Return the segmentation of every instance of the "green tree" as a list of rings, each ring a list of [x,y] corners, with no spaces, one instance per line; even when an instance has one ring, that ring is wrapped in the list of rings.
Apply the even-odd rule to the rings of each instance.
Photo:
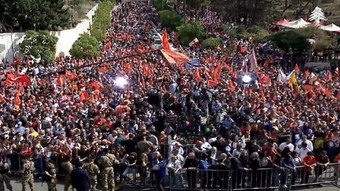
[[[102,2],[101,2],[99,7],[96,12],[94,17],[93,18],[93,22],[90,30],[91,36],[93,36],[99,41],[101,41],[105,39],[105,32],[110,26],[111,21],[111,17],[110,14],[115,4],[111,1],[113,0],[106,0]]]
[[[171,8],[167,5],[166,1],[167,2],[166,0],[152,0],[152,2],[155,7],[158,11],[164,10],[168,10]]]
[[[26,56],[31,57],[31,56],[37,59],[41,59],[49,62],[53,61],[55,56],[56,50],[56,46],[58,39],[57,37],[50,35],[48,31],[38,31],[40,32],[34,31],[26,31],[24,39],[22,43],[20,43],[20,51]]]
[[[226,0],[224,1],[220,0],[211,2],[214,3],[214,7],[216,7],[222,11],[220,7],[224,7],[223,13],[225,11],[225,16],[230,19],[240,22],[251,24],[261,24],[271,22],[280,18],[281,14],[278,9],[278,8],[282,1],[272,0],[237,0],[239,1],[231,0]]]
[[[290,49],[294,51],[301,52],[307,51],[311,46],[306,37],[302,35],[296,31],[283,31],[285,32],[280,32],[268,37],[268,41],[269,39],[271,42],[282,50],[287,52],[291,50]]]
[[[89,35],[90,34],[84,34],[80,36],[80,37],[72,46],[70,53],[73,57],[78,58],[90,58],[95,56],[99,56],[100,53],[98,40],[94,37]]]
[[[195,38],[201,39],[204,34],[205,36],[205,30],[203,26],[198,23],[192,22],[190,23],[182,24],[181,26],[177,27],[177,28],[181,42],[183,43],[181,44],[187,45]]]
[[[160,21],[163,27],[167,28],[176,29],[176,27],[180,26],[183,22],[183,18],[177,13],[173,11],[167,10],[161,10],[163,11],[159,11],[159,15]]]
[[[69,10],[65,6],[67,0],[18,0],[12,1],[4,0],[0,0],[0,22],[3,24],[7,31],[20,30],[20,31],[31,30],[57,30],[62,28],[68,26],[70,18]]]
[[[334,48],[336,45],[336,39],[328,35],[327,32],[324,31],[319,28],[315,27],[308,27],[304,28],[301,28],[296,30],[299,34],[303,36],[307,39],[316,39],[315,43],[313,46],[314,49],[318,51],[324,51],[328,49],[329,48]]]
[[[202,44],[204,48],[205,47],[206,48],[213,49],[220,45],[221,45],[222,41],[222,39],[218,38],[210,38],[203,40]]]

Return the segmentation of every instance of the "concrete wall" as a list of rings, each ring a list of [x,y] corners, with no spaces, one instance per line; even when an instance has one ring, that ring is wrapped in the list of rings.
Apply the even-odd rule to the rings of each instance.
[[[90,27],[92,23],[92,18],[99,5],[97,3],[87,14],[85,19],[84,19],[74,28],[66,30],[60,31],[52,31],[51,34],[59,38],[56,47],[56,57],[61,53],[65,55],[70,55],[69,52],[74,42],[78,39],[80,35],[87,32]],[[19,44],[23,41],[24,37],[24,33],[0,33],[0,63],[7,59],[10,63],[13,62],[14,57],[18,54],[19,48]]]

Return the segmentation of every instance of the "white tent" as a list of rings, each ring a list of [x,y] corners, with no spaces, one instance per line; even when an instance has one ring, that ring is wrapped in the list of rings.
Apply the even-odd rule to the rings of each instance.
[[[294,29],[298,28],[301,28],[306,27],[312,23],[310,23],[305,21],[304,19],[300,18],[300,19],[293,21],[289,22],[287,26],[286,24],[286,27],[291,28],[296,28]]]
[[[331,32],[340,32],[340,27],[332,23],[332,24],[325,26],[320,27],[320,29]]]

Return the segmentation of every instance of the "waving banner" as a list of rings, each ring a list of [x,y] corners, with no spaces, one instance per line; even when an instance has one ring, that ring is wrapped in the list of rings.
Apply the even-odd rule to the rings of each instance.
[[[32,84],[30,79],[29,78],[26,74],[20,75],[22,74],[9,74],[6,76],[5,85],[6,87],[15,86],[21,87],[19,86],[27,87],[31,85]]]

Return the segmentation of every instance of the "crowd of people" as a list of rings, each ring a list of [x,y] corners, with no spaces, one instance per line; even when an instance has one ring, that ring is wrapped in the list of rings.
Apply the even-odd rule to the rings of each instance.
[[[301,183],[308,183],[310,174],[315,171],[315,182],[331,162],[339,162],[339,71],[331,71],[317,74],[299,69],[300,63],[296,63],[295,72],[288,80],[277,79],[283,72],[279,69],[280,53],[271,46],[261,46],[249,40],[233,39],[214,27],[214,20],[223,21],[211,10],[206,10],[210,14],[194,14],[196,19],[207,27],[208,37],[222,37],[224,44],[214,50],[199,48],[184,48],[185,52],[191,57],[200,59],[203,65],[196,69],[186,69],[179,64],[170,64],[159,50],[153,49],[151,32],[159,18],[149,0],[123,2],[112,14],[112,26],[107,30],[105,42],[100,43],[101,56],[90,60],[75,59],[71,57],[58,57],[54,63],[38,63],[29,59],[23,60],[17,68],[12,65],[3,65],[4,76],[9,73],[26,73],[30,78],[33,84],[27,88],[1,86],[2,95],[0,113],[1,158],[2,176],[8,172],[25,174],[23,184],[26,188],[34,175],[46,177],[50,190],[55,190],[55,179],[57,174],[65,174],[65,191],[69,188],[72,181],[72,173],[73,165],[86,169],[91,183],[89,187],[94,190],[99,186],[104,190],[113,190],[116,182],[132,181],[139,174],[141,185],[145,185],[149,177],[159,190],[164,190],[163,185],[168,174],[172,186],[196,188],[198,179],[201,186],[207,188],[216,187],[225,188],[228,184],[227,178],[235,174],[232,187],[245,186],[259,186],[260,181],[256,181],[257,173],[252,173],[248,182],[241,177],[252,171],[263,168],[276,169],[270,172],[268,187],[273,182],[285,186],[287,173],[284,169],[292,169],[292,184],[300,177]],[[248,61],[253,49],[259,64],[255,73],[254,83],[244,84],[238,79],[252,69]],[[221,174],[208,173],[203,176],[197,170],[235,170],[236,174],[225,172]],[[231,56],[224,54],[229,45],[234,43],[238,44]],[[171,39],[175,47],[179,39]],[[179,38],[174,31],[170,38]],[[297,171],[296,166],[304,166],[303,170]],[[185,185],[183,177],[184,171],[187,179]],[[186,14],[191,21],[190,14]]]

